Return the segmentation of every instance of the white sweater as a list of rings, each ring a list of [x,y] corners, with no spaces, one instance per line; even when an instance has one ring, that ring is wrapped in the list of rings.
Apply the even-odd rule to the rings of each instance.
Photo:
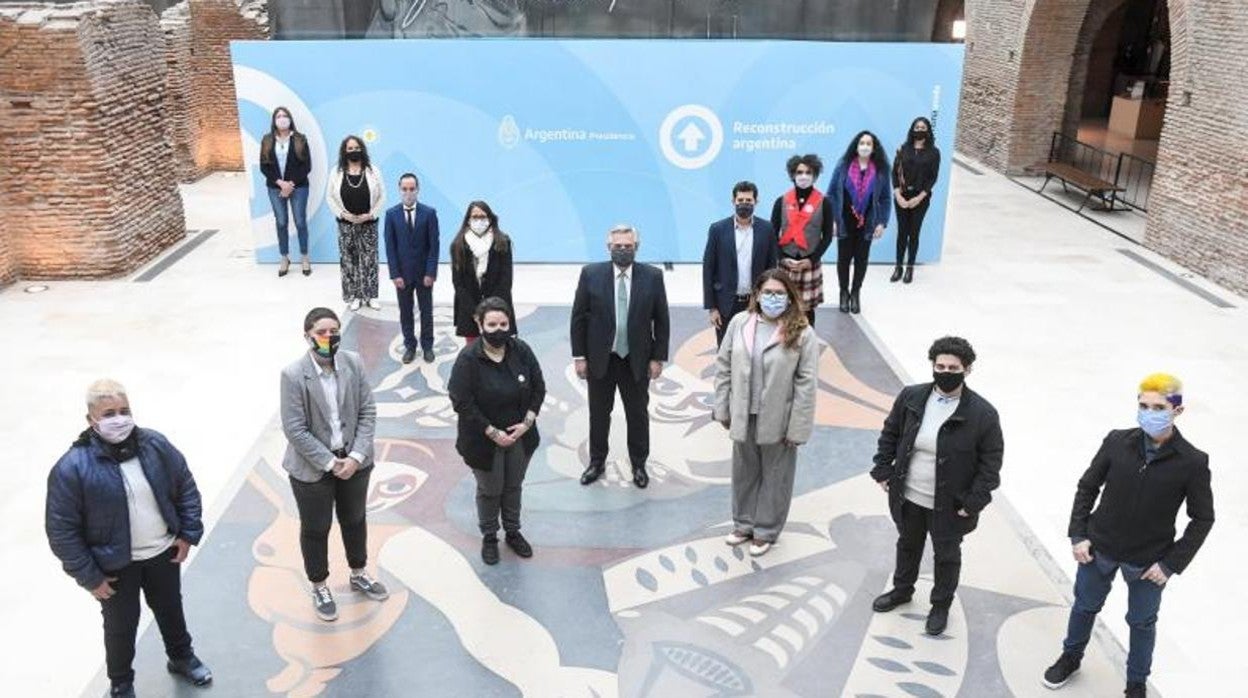
[[[383,209],[385,199],[383,182],[381,174],[374,164],[364,170],[369,189],[371,204],[369,215],[374,219],[379,219]],[[332,170],[328,183],[326,200],[336,219],[342,219],[347,212],[341,198],[341,189],[344,171],[335,166]]]

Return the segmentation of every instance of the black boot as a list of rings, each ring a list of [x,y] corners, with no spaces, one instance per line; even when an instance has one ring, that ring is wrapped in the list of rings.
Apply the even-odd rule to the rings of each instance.
[[[896,264],[890,279],[890,282],[894,283],[898,281],[902,278],[903,274],[902,266],[900,264]]]
[[[855,291],[850,294],[849,301],[849,308],[851,313],[856,314],[860,313],[859,291]]]
[[[904,274],[903,283],[910,284],[913,280],[914,272],[914,268],[912,264],[906,267]],[[897,269],[900,271],[900,268]]]
[[[494,565],[498,563],[500,558],[498,537],[494,534],[484,535],[483,540],[481,554],[483,561],[488,565]]]
[[[844,290],[840,290],[840,299],[839,308],[840,312],[845,313],[850,312],[850,294]]]

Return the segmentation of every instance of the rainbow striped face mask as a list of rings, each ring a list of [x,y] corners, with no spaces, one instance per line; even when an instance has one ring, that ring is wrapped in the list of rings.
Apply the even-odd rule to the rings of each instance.
[[[309,344],[314,352],[319,356],[326,359],[333,359],[337,352],[340,344],[341,338],[340,334],[332,334],[325,337],[308,337]]]

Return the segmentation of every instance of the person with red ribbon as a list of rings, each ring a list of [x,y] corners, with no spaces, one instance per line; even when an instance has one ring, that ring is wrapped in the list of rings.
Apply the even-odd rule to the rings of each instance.
[[[815,154],[790,156],[786,164],[789,177],[795,186],[776,200],[771,213],[771,225],[779,234],[779,267],[788,272],[798,290],[810,325],[814,326],[816,309],[823,299],[821,258],[836,236],[833,212],[826,197],[813,187],[823,168],[822,160]]]

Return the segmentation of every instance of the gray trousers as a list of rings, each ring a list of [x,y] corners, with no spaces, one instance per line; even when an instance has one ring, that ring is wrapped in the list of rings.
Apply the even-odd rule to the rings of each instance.
[[[780,443],[761,445],[756,442],[757,417],[752,415],[749,419],[745,442],[733,442],[732,488],[733,519],[736,531],[752,534],[755,540],[774,542],[785,525],[792,500],[797,452],[797,448]]]
[[[525,455],[523,447],[518,444],[508,449],[497,448],[490,470],[472,470],[477,481],[476,500],[480,530],[483,535],[496,535],[500,527],[499,522],[501,511],[502,527],[506,532],[518,532],[520,528],[521,496],[523,483],[529,460]]]

